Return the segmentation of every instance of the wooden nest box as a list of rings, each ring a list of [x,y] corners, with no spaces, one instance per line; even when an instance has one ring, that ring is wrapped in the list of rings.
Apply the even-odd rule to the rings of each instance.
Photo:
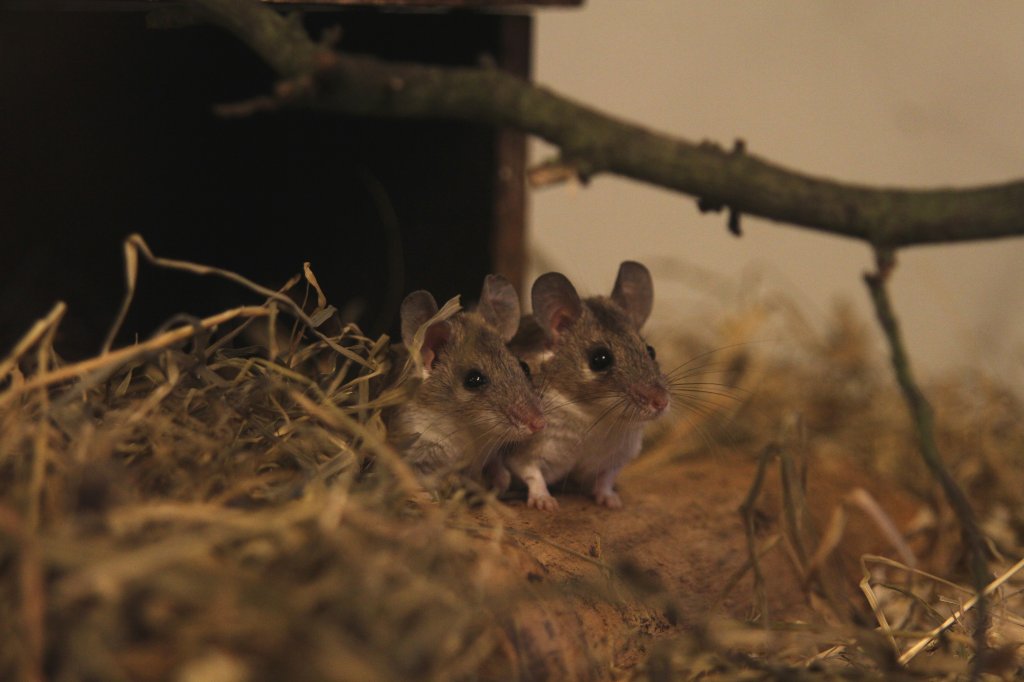
[[[376,120],[302,111],[283,111],[228,120],[213,115],[212,106],[269,93],[275,78],[267,66],[231,34],[210,25],[163,31],[146,29],[145,12],[161,4],[152,0],[0,0],[0,76],[5,102],[0,122],[1,218],[6,245],[0,252],[5,284],[0,301],[0,353],[60,298],[70,305],[56,346],[71,357],[96,352],[124,292],[121,241],[129,233],[140,232],[159,255],[216,265],[276,287],[310,261],[329,298],[371,333],[395,329],[400,298],[411,289],[428,288],[441,300],[460,292],[472,300],[487,272],[498,272],[521,284],[524,264],[525,140],[520,134],[456,122]],[[530,71],[533,7],[581,4],[580,0],[321,0],[276,3],[305,10],[305,24],[312,34],[340,25],[342,50],[396,60],[474,66],[483,60],[528,79]],[[175,313],[202,315],[250,301],[252,295],[231,284],[143,267],[137,299],[125,333],[146,336]]]

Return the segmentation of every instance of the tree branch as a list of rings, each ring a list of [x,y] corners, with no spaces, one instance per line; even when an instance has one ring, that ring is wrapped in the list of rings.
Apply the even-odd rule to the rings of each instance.
[[[615,118],[494,68],[456,68],[387,62],[367,56],[345,55],[312,41],[298,23],[253,0],[189,0],[197,16],[219,24],[243,40],[286,80],[275,93],[282,106],[302,106],[356,115],[418,119],[431,118],[452,119],[510,128],[536,135],[560,148],[563,164],[577,169],[582,179],[604,171],[696,196],[705,211],[729,207],[735,227],[741,213],[858,239],[883,248],[1024,235],[1024,181],[962,189],[905,190],[840,183],[795,172],[746,153],[740,145],[729,151],[711,143],[694,144]],[[150,24],[165,26],[175,24],[166,13],[158,14]],[[257,109],[268,108],[262,99]]]
[[[254,0],[186,0],[186,5],[157,8],[147,16],[147,25],[151,28],[177,28],[207,22],[219,25],[238,37],[283,77],[293,77],[312,72],[316,67],[316,55],[324,48],[311,40],[301,24],[298,13],[287,18]]]

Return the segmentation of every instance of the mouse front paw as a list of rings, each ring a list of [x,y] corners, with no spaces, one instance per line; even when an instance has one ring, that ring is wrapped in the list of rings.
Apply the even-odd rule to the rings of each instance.
[[[547,495],[531,495],[528,497],[527,504],[528,507],[544,511],[557,511],[559,508],[559,503],[554,497],[549,494]]]
[[[622,508],[623,504],[619,495],[613,491],[602,492],[595,493],[595,497],[597,504],[612,509],[618,509]]]

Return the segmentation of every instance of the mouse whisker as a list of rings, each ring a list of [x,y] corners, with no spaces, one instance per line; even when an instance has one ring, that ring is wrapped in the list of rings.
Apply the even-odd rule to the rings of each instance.
[[[693,385],[673,386],[668,387],[671,395],[676,396],[712,395],[731,400],[740,404],[750,397],[749,391],[745,396],[738,396],[726,391],[719,391],[707,389],[691,388]]]
[[[729,350],[746,346],[758,342],[754,341],[748,341],[744,342],[740,342],[723,346],[717,347],[696,355],[672,369],[669,373],[670,374],[686,367],[697,360],[703,359],[725,350]]]
[[[705,417],[709,417],[717,413],[725,411],[720,405],[699,400],[693,400],[685,398],[679,398],[671,407],[674,413],[683,414],[692,412]]]
[[[724,437],[734,445],[737,441],[734,434],[725,427],[735,422],[737,414],[731,411],[722,409],[721,406],[710,406],[703,404],[695,404],[682,401],[678,407],[673,406],[673,414],[685,420],[701,438],[705,445],[712,450],[716,448],[718,439],[712,436],[710,426],[716,426],[715,431],[718,437]],[[700,417],[703,422],[694,420],[694,416]]]
[[[727,390],[750,394],[752,392],[747,389],[722,382],[712,381],[681,381],[677,379],[669,382],[669,386],[716,386]]]
[[[625,405],[628,407],[628,401],[624,398],[620,398],[609,405],[604,411],[603,410],[593,422],[589,428],[587,429],[585,433],[589,434],[593,429],[604,421],[607,417],[611,415],[613,411]]]
[[[732,404],[744,404],[752,397],[749,395],[737,395],[728,391],[719,391],[708,389],[698,389],[683,387],[669,387],[668,390],[671,396],[676,397],[688,397],[705,400],[709,402],[726,402]]]
[[[727,376],[734,374],[734,369],[728,366],[722,367],[714,365],[710,365],[694,368],[684,372],[679,371],[671,372],[665,374],[666,378],[671,381],[699,377],[714,376],[718,375]]]
[[[687,422],[691,428],[698,436],[708,450],[715,450],[717,444],[715,440],[712,436],[706,425],[694,420],[691,415],[684,411],[680,411],[679,416]],[[693,410],[707,419],[712,415],[704,414]]]

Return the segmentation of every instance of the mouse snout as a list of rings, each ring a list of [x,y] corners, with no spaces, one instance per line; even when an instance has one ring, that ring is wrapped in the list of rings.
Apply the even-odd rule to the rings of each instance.
[[[547,423],[545,418],[541,412],[535,405],[513,405],[510,410],[510,416],[513,422],[524,427],[531,433],[536,433],[544,429]]]
[[[666,409],[669,403],[669,395],[667,389],[662,386],[656,385],[650,385],[646,386],[637,386],[633,388],[633,396],[640,405],[656,415],[659,414]]]
[[[547,424],[546,420],[542,414],[538,413],[527,421],[527,427],[532,433],[536,433],[544,429]]]

